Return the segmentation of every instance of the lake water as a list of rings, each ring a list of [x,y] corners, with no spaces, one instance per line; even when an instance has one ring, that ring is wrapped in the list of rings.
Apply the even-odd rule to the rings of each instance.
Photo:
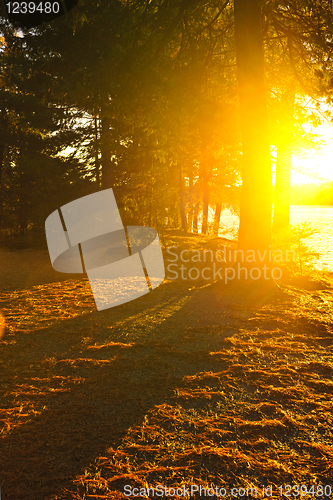
[[[291,224],[295,225],[300,224],[306,221],[310,224],[312,228],[319,232],[304,240],[309,247],[320,254],[319,259],[314,261],[316,269],[333,271],[333,206],[321,206],[291,205]],[[225,231],[220,231],[220,236],[231,237],[235,237],[239,224],[239,217],[231,213],[230,210],[227,209],[221,212],[221,224],[225,226]]]

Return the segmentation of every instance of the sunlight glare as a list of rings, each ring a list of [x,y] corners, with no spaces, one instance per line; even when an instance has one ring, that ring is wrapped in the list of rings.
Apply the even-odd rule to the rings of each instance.
[[[5,319],[1,312],[1,309],[0,312],[0,340],[3,337],[5,329]]]
[[[318,184],[329,181],[333,181],[333,127],[328,124],[321,125],[313,129],[314,133],[318,134],[318,138],[323,140],[324,143],[319,152],[315,150],[309,150],[307,155],[302,157],[296,155],[292,155],[292,164],[291,185],[313,183]]]

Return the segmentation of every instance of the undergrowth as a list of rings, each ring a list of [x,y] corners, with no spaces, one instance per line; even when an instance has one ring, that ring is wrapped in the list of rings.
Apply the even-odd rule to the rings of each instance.
[[[314,270],[314,262],[319,258],[320,254],[312,250],[309,245],[305,240],[318,232],[317,230],[312,227],[310,223],[306,222],[296,225],[291,225],[288,229],[280,231],[278,234],[273,234],[272,249],[276,256],[277,257],[276,264],[285,268],[293,275],[309,273]],[[281,251],[284,257],[283,261],[280,260],[279,253]]]

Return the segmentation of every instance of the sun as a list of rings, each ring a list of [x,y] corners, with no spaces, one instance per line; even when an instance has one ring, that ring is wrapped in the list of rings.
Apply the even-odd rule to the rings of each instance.
[[[324,142],[319,151],[315,150],[309,150],[305,156],[301,157],[296,155],[292,155],[292,164],[291,183],[292,185],[321,183],[326,182],[333,181],[333,126],[327,123],[312,129],[312,132],[319,136],[317,137]]]

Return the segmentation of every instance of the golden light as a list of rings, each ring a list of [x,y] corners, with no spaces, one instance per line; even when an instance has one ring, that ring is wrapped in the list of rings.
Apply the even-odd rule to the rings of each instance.
[[[302,157],[295,154],[292,158],[292,163],[293,167],[291,177],[291,181],[292,185],[300,184],[317,183],[319,184],[323,182],[333,181],[333,127],[327,123],[314,128],[313,131],[324,142],[319,151],[309,149],[306,155]]]
[[[0,312],[0,340],[4,334],[5,328],[5,319],[1,312],[1,309]]]

